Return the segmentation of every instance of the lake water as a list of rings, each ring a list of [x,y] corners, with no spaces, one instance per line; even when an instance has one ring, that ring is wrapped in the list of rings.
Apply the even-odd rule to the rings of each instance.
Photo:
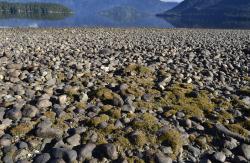
[[[73,14],[63,17],[65,18],[49,20],[51,19],[41,19],[43,18],[38,19],[32,18],[33,19],[23,17],[21,18],[17,18],[14,16],[5,16],[4,18],[0,17],[0,26],[3,27],[101,27],[147,27],[170,28],[174,27],[171,24],[164,20],[155,16],[155,11],[149,14],[147,13],[140,13],[138,17],[138,13],[128,13],[131,12],[139,12],[139,10],[135,11],[131,9],[133,6],[128,9],[128,7],[122,12],[126,16],[120,15],[116,18],[117,13],[112,13],[113,15],[108,14],[103,12],[115,9],[122,4],[114,3],[119,0],[105,0],[108,3],[101,3],[103,4],[97,3],[104,0],[43,0],[42,2],[50,2],[62,4],[66,6],[72,10]],[[13,0],[10,2],[29,2],[29,1],[25,0]],[[35,1],[31,0],[30,3]],[[125,19],[119,19],[123,17]]]
[[[168,6],[164,3],[159,1],[155,4],[156,0],[8,0],[8,2],[19,3],[31,3],[53,3],[64,6],[70,9],[73,12],[69,14],[54,12],[56,13],[47,13],[45,14],[40,12],[36,13],[29,12],[25,13],[13,12],[3,12],[0,5],[0,27],[35,27],[33,28],[42,27],[144,27],[167,28],[238,28],[250,28],[250,20],[231,20],[223,17],[209,18],[190,18],[186,17],[172,18],[160,18],[155,16],[156,14],[164,11],[168,8],[174,6]],[[43,12],[44,6],[40,7]],[[0,0],[0,3],[4,1]]]

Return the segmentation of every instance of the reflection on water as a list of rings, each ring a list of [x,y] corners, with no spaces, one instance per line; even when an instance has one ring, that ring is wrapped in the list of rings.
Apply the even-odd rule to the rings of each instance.
[[[100,15],[104,16],[113,20],[117,22],[129,22],[136,21],[146,15],[146,13],[141,12],[132,7],[128,6],[119,6],[103,11],[100,12]]]
[[[249,29],[250,27],[250,19],[248,18],[235,18],[223,16],[177,16],[173,16],[171,17],[164,17],[165,20],[170,23],[174,26],[178,28],[210,28],[229,29]]]
[[[162,18],[154,16],[158,13],[161,13],[167,9],[175,6],[177,4],[168,5],[157,0],[7,0],[12,3],[3,2],[0,0],[0,27],[84,27],[102,26],[109,27],[147,27],[170,28],[176,27],[179,28],[243,28],[250,28],[250,19],[231,18],[227,17],[211,16],[204,17],[198,16],[194,16],[166,17]]]
[[[15,13],[9,12],[5,13],[0,11],[0,26],[9,27],[81,27],[105,26],[108,27],[151,27],[168,28],[172,28],[173,26],[162,19],[155,16],[156,13],[160,11],[161,12],[171,7],[176,6],[173,4],[169,6],[162,2],[154,0],[35,0],[35,2],[39,2],[39,5],[45,5],[42,3],[53,3],[60,4],[59,8],[64,8],[63,5],[70,9],[74,13],[69,15],[69,13],[65,12],[40,12],[44,10],[39,9],[39,12],[23,12]],[[28,3],[32,2],[33,4],[34,0],[10,0],[7,2],[18,3]]]
[[[63,19],[72,15],[72,13],[70,9],[64,6],[59,4],[47,3],[16,3],[0,2],[0,19],[14,19],[12,18],[21,19],[26,19],[45,20],[58,20]]]

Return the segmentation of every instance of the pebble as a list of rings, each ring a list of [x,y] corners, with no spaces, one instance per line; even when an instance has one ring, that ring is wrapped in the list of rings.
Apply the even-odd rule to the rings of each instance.
[[[152,98],[150,94],[144,94],[142,97],[143,100],[147,102],[149,102]]]
[[[242,100],[242,102],[249,106],[250,106],[250,97],[244,97]]]
[[[168,154],[173,154],[172,148],[170,147],[163,147],[162,150],[163,153]]]
[[[236,156],[233,161],[237,163],[249,163],[248,159],[247,161],[243,156]]]
[[[4,75],[1,75],[0,73],[0,80],[3,80],[4,79]]]
[[[38,127],[35,132],[38,137],[45,138],[57,138],[62,136],[62,131],[59,129],[52,128],[48,126],[40,126],[42,127]]]
[[[244,144],[242,144],[240,148],[243,155],[246,159],[250,160],[250,145]]]
[[[198,157],[202,154],[201,153],[200,149],[197,148],[191,145],[186,146],[188,147],[188,150],[192,152],[193,156],[197,158]]]
[[[30,105],[28,105],[24,106],[24,108],[22,110],[22,115],[25,117],[33,118],[34,117],[38,114],[39,110],[34,106]]]
[[[197,29],[190,31],[183,29],[179,30],[131,29],[109,29],[97,28],[24,30],[10,28],[0,32],[0,128],[1,162],[18,162],[23,163],[28,161],[39,162],[93,162],[130,162],[129,157],[142,162],[148,158],[156,162],[202,162],[204,157],[206,163],[215,162],[248,162],[248,144],[240,144],[243,140],[218,132],[215,139],[213,130],[217,122],[223,122],[223,125],[232,124],[246,124],[248,115],[246,111],[250,102],[247,92],[239,91],[240,89],[248,87],[249,71],[249,57],[245,50],[248,42],[249,30],[201,30]],[[225,101],[231,102],[233,108],[225,108],[224,102],[220,107],[211,109],[209,116],[203,111],[205,117],[191,115],[193,110],[186,110],[187,108],[179,107],[177,112],[172,109],[183,102],[178,89],[171,95],[171,87],[176,83],[180,83],[181,87],[189,89],[183,97],[206,101],[205,93],[212,102],[219,103]],[[177,157],[172,159],[168,157],[175,153],[175,148],[168,141],[153,143],[149,139],[158,139],[171,130],[177,131],[172,139],[178,138],[184,140]],[[112,94],[105,94],[108,100],[103,100],[96,97],[96,89],[105,88],[112,90]],[[123,148],[117,141],[121,141],[125,144],[129,142],[132,147]],[[145,138],[140,147],[136,145],[140,138]],[[196,138],[194,144],[185,140],[189,138]],[[208,143],[210,138],[220,143]],[[235,101],[231,99],[239,99],[239,106]],[[143,134],[131,136],[137,132]],[[214,152],[218,148],[222,152]],[[172,105],[170,99],[176,102]],[[207,104],[200,101],[200,105]],[[202,145],[206,143],[206,150]],[[160,102],[154,106],[155,101]],[[129,70],[127,65],[132,65]]]
[[[172,159],[171,158],[166,156],[162,153],[156,153],[156,162],[159,163],[172,163]]]
[[[159,88],[162,90],[164,90],[166,85],[170,82],[172,78],[171,74],[167,74],[164,80],[159,83],[158,84]]]
[[[11,144],[11,140],[6,138],[1,138],[0,141],[0,146],[3,147],[10,146]]]
[[[51,106],[52,106],[52,104],[49,100],[45,99],[43,100],[41,100],[37,102],[37,107],[40,108],[47,108]]]
[[[81,99],[82,102],[87,102],[89,98],[87,94],[85,93],[83,93]]]
[[[123,106],[124,102],[122,98],[119,96],[115,96],[113,99],[113,105],[116,106]]]
[[[47,163],[50,159],[51,158],[49,153],[44,153],[39,155],[35,158],[34,163]]]
[[[231,151],[225,148],[223,150],[222,148],[222,152],[227,156],[225,157],[231,157],[233,154]]]
[[[186,127],[191,128],[192,128],[192,121],[190,119],[186,119],[185,123]]]
[[[8,110],[5,114],[5,117],[10,119],[16,121],[20,120],[22,116],[22,112],[18,109],[12,109]]]
[[[222,152],[216,152],[213,156],[215,160],[216,160],[220,162],[225,162],[226,158],[225,154]]]
[[[78,134],[76,134],[66,139],[66,142],[72,146],[76,146],[80,145],[81,136]]]
[[[201,125],[193,121],[192,120],[192,124],[193,128],[194,128],[200,131],[204,131],[204,127]]]
[[[123,128],[123,125],[121,121],[119,120],[118,119],[115,123],[115,127],[118,128]]]
[[[131,113],[135,112],[135,107],[134,107],[130,105],[123,105],[121,109],[122,109],[122,111]]]
[[[236,148],[237,146],[238,148],[238,142],[235,138],[234,140],[232,137],[230,141],[226,140],[224,142],[224,147],[230,149],[231,150]]]
[[[28,144],[26,142],[20,141],[18,144],[18,148],[21,149],[28,149]]]
[[[187,82],[188,84],[192,83],[192,78],[187,78]]]
[[[7,118],[3,120],[2,123],[1,125],[0,123],[0,130],[4,130],[11,125],[12,121],[13,120]]]
[[[81,162],[82,161],[83,161],[87,159],[88,160],[90,160],[92,157],[92,153],[93,151],[96,147],[96,145],[92,143],[89,143],[85,145],[79,150],[79,155],[78,153]]]
[[[67,95],[62,95],[58,97],[60,105],[64,105],[67,101]]]
[[[101,146],[101,148],[105,157],[112,160],[116,160],[118,157],[118,153],[115,145],[111,144],[105,144]]]
[[[53,158],[57,158],[62,159],[67,162],[72,162],[76,161],[77,157],[77,152],[74,150],[63,148],[52,148],[51,154]]]

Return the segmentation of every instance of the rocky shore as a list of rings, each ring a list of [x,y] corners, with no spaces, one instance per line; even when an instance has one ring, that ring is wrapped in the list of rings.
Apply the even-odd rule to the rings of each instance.
[[[104,162],[138,163],[151,162],[163,163],[180,162],[250,162],[250,31],[244,30],[215,30],[159,29],[122,29],[80,28],[78,29],[0,29],[0,149],[1,162],[8,163],[16,162],[21,163],[40,163],[87,162],[91,163]]]

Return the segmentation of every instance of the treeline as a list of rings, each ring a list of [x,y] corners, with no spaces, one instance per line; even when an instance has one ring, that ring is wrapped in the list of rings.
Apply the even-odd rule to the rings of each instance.
[[[70,9],[60,4],[48,3],[14,3],[4,2],[0,2],[0,10],[3,11],[7,11],[11,13],[24,12],[44,13],[56,12],[61,13],[70,13],[71,11]]]
[[[7,18],[18,18],[37,19],[62,19],[71,15],[72,13],[72,11],[68,8],[60,4],[48,3],[14,3],[4,2],[0,2],[0,18],[4,19]]]

